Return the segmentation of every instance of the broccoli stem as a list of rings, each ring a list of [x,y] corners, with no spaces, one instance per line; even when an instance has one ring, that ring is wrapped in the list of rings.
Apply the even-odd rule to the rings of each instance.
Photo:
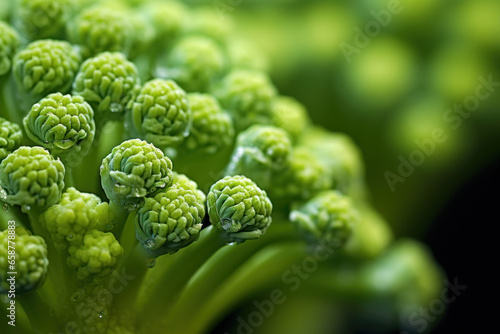
[[[32,208],[26,212],[31,223],[32,231],[35,235],[41,236],[45,241],[47,245],[48,258],[50,263],[47,280],[52,282],[47,288],[51,287],[53,292],[47,292],[46,296],[54,293],[58,299],[57,305],[60,305],[56,308],[61,308],[61,305],[65,306],[69,305],[70,299],[70,292],[74,287],[75,283],[72,278],[72,274],[66,263],[66,254],[63,254],[56,249],[52,240],[48,232],[41,226],[39,218],[44,209],[40,208]],[[47,298],[48,300],[52,298]]]
[[[117,204],[114,201],[110,200],[109,205],[110,210],[112,214],[114,221],[114,225],[112,231],[112,232],[119,241],[122,234],[129,216],[130,212],[125,209],[124,207]]]
[[[212,255],[226,244],[221,235],[213,226],[210,226],[202,231],[199,240],[179,252],[173,259],[171,265],[162,274],[162,275],[153,291],[153,295],[147,297],[147,303],[139,312],[138,319],[146,322],[155,320],[159,305],[162,306],[163,312],[167,312],[173,305],[173,301],[187,284],[189,280],[192,276]]]
[[[2,116],[10,121],[15,123],[22,124],[22,119],[23,115],[18,103],[17,94],[15,90],[16,84],[14,78],[12,74],[4,75],[4,78],[0,79],[0,86],[1,90],[0,95],[0,113],[2,113]]]
[[[155,260],[151,256],[144,248],[142,244],[138,243],[133,250],[117,270],[117,272],[122,272],[123,268],[127,274],[133,278],[116,297],[113,301],[114,309],[115,307],[116,314],[127,314],[131,309],[131,307],[137,299],[142,282],[150,266],[147,265],[149,260],[153,265]]]
[[[303,242],[287,242],[281,244],[271,245],[258,252],[237,271],[233,275],[223,282],[220,287],[208,301],[203,304],[198,312],[194,313],[191,310],[182,317],[170,320],[169,329],[172,332],[200,333],[208,329],[231,309],[251,296],[261,291],[271,288],[278,287],[283,284],[282,277],[284,273],[307,256],[306,247]],[[196,319],[196,321],[191,321],[188,319]]]
[[[34,291],[29,293],[23,294],[16,296],[21,304],[26,313],[31,324],[35,332],[48,333],[56,332],[60,329],[55,319],[51,314],[49,309],[46,304],[37,291]]]
[[[191,279],[181,294],[176,306],[172,311],[166,315],[166,323],[170,323],[173,319],[182,318],[185,311],[196,312],[204,305],[200,301],[210,300],[222,283],[242,266],[251,257],[265,247],[281,242],[287,242],[295,240],[299,240],[300,236],[296,234],[294,229],[289,222],[273,222],[268,232],[261,239],[244,243],[240,245],[230,245],[222,249],[207,261],[196,273]]]

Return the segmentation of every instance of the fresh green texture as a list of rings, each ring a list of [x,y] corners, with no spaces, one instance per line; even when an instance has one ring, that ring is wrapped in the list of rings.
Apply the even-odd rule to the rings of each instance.
[[[0,162],[20,146],[22,138],[22,134],[21,127],[16,123],[12,123],[5,119],[0,117]]]
[[[248,40],[246,40],[239,38],[232,38],[226,45],[227,50],[226,50],[228,59],[232,66],[232,67],[237,68],[254,70],[268,72],[270,65],[270,61],[264,51],[257,45]]]
[[[154,197],[146,198],[143,204],[137,212],[135,222],[137,239],[144,247],[148,253],[155,257],[166,254],[172,254],[189,245],[198,239],[200,231],[202,227],[202,221],[205,214],[205,195],[194,187],[194,185],[184,178],[177,178],[178,183],[174,181],[173,185],[163,191],[158,192]]]
[[[311,123],[305,106],[293,98],[291,97],[279,96],[274,99],[271,106],[272,120],[272,124],[287,131],[293,140],[297,141]]]
[[[54,157],[61,158],[62,162],[68,167],[77,166],[89,151],[93,143],[95,132],[94,112],[92,108],[82,97],[78,96],[64,95],[60,93],[55,93],[49,95],[33,106],[23,121],[25,131],[29,138],[36,144],[44,147],[49,150]]]
[[[114,202],[121,206],[132,205],[134,209],[138,203],[142,201],[145,196],[153,193],[158,190],[168,187],[172,184],[173,180],[172,164],[171,160],[162,153],[162,151],[144,141],[137,139],[133,139],[124,142],[113,149],[111,153],[103,160],[101,168],[101,178],[102,186],[108,198]]]
[[[123,253],[123,249],[112,233],[106,233],[94,229],[85,233],[82,244],[74,245],[69,247],[68,251],[70,255],[68,258],[68,265],[76,270],[76,276],[79,280],[86,281],[90,280],[95,282],[111,274],[118,261]]]
[[[59,201],[64,187],[64,183],[65,167],[59,160],[55,160],[43,147],[29,147],[23,146],[18,149],[6,157],[0,164],[0,193],[2,200],[11,205],[17,205],[22,206],[24,210],[29,211],[32,206],[45,207],[55,204]]]
[[[341,133],[332,133],[318,127],[315,127],[305,134],[300,142],[303,145],[308,148],[317,155],[328,170],[334,188],[354,198],[362,198],[365,196],[364,192],[364,165],[359,148],[355,144],[349,137]]]
[[[261,190],[253,181],[243,176],[228,176],[217,182],[212,186],[207,197],[207,204],[209,217],[212,224],[221,232],[228,243],[236,242],[241,243],[247,240],[258,239],[266,232],[272,220],[271,216],[273,207],[272,204],[265,191]]]
[[[290,162],[290,158],[292,150],[292,145],[288,133],[278,127],[259,125],[255,125],[240,133],[237,137],[236,146],[226,170],[226,175],[244,175],[252,179],[261,187],[265,189],[270,189],[273,181],[274,174],[283,170]]]
[[[12,64],[12,60],[19,46],[20,42],[19,37],[16,31],[10,26],[6,22],[0,21],[0,77],[6,74],[11,68]]]
[[[274,173],[272,181],[273,187],[268,190],[273,200],[278,198],[281,202],[290,203],[295,200],[305,200],[309,199],[319,192],[332,188],[332,181],[329,175],[329,171],[318,156],[307,147],[299,146],[294,148],[291,154],[289,163],[284,170]]]
[[[47,256],[47,246],[45,240],[39,236],[33,235],[24,228],[18,227],[17,228],[0,231],[0,294],[6,294],[10,287],[10,283],[6,279],[12,276],[6,273],[14,271],[9,268],[12,264],[15,268],[15,292],[19,294],[27,293],[36,289],[42,285],[45,281],[47,274],[49,263]],[[7,247],[10,245],[15,247]],[[14,254],[14,257],[9,257]]]
[[[104,52],[92,58],[86,59],[80,68],[73,84],[73,94],[82,96],[85,100],[91,104],[95,111],[104,117],[115,118],[123,117],[127,103],[133,98],[140,85],[140,81],[137,68],[132,62],[128,61],[122,53],[116,52]]]
[[[107,232],[112,230],[113,224],[113,219],[107,202],[102,202],[100,198],[93,194],[79,192],[76,188],[69,187],[62,195],[61,199],[57,204],[50,207],[40,216],[40,221],[43,227],[48,231],[55,246],[58,250],[63,251],[67,249],[71,246],[78,246],[82,244],[85,233],[95,229],[101,231]]]
[[[86,57],[93,56],[106,51],[116,51],[124,53],[126,56],[130,51],[134,38],[132,27],[128,22],[127,13],[118,7],[111,8],[107,6],[95,6],[82,11],[75,20],[71,21],[68,25],[68,32],[71,42],[79,45],[83,48],[83,52]]]
[[[359,220],[359,215],[352,202],[349,198],[336,191],[327,191],[317,195],[304,204],[299,205],[290,212],[290,220],[297,227],[301,234],[305,235],[313,243],[324,243],[333,248],[338,248],[346,242],[351,234],[353,222]]]
[[[13,72],[21,92],[25,93],[35,98],[40,98],[50,93],[58,92],[65,93],[69,91],[81,61],[79,53],[68,42],[52,40],[38,40],[29,44],[22,50],[15,55],[13,62]]]
[[[31,40],[46,38],[51,38],[60,36],[60,32],[64,29],[65,22],[69,19],[71,0],[17,0],[15,8],[14,19],[16,28],[25,36]]]
[[[129,112],[128,126],[132,135],[140,137],[162,149],[180,144],[189,134],[192,119],[191,110],[188,102],[186,93],[173,80],[154,79],[144,84],[136,97],[130,101],[128,106]]]
[[[182,88],[188,92],[206,92],[210,86],[221,74],[224,68],[225,60],[222,52],[217,44],[209,38],[200,36],[188,36],[178,42],[173,48],[166,61],[167,69],[167,76],[176,81]]]
[[[268,76],[263,72],[248,70],[233,70],[224,77],[214,90],[214,94],[219,100],[223,108],[230,112],[234,120],[237,131],[241,131],[255,124],[270,124],[272,119],[271,108],[272,99],[276,96],[276,89],[271,82]]]
[[[155,0],[147,3],[145,7],[145,13],[147,20],[151,21],[155,29],[155,42],[160,43],[170,43],[174,40],[185,30],[187,25],[190,20],[189,15],[189,11],[183,3],[176,1],[167,1]]]
[[[234,139],[234,128],[232,119],[227,113],[223,111],[217,99],[211,95],[207,94],[192,93],[188,95],[188,102],[191,108],[192,114],[192,123],[189,135],[183,143],[183,148],[189,151],[205,152],[211,154],[217,153],[220,150],[230,146]]]

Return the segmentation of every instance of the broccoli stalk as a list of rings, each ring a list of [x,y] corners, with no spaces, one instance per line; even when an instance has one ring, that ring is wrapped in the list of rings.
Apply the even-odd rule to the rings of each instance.
[[[147,298],[148,302],[141,311],[139,318],[150,319],[152,314],[151,309],[161,305],[169,309],[176,296],[186,285],[189,280],[194,274],[214,253],[227,244],[236,243],[242,243],[246,241],[260,238],[266,231],[271,223],[272,205],[266,193],[259,188],[254,182],[244,176],[225,177],[213,185],[207,198],[208,214],[212,225],[202,231],[200,236],[200,240],[192,246],[185,249],[172,260],[173,261],[162,274],[156,285],[155,293]],[[161,288],[163,282],[168,282],[168,289]]]
[[[102,162],[100,173],[102,186],[110,202],[109,206],[114,216],[115,224],[113,232],[119,239],[125,226],[129,213],[134,210],[144,201],[144,197],[164,188],[169,187],[173,182],[172,162],[157,148],[153,145],[138,139],[135,139],[126,141],[115,147],[112,151]]]
[[[197,240],[199,236],[205,211],[204,205],[205,195],[197,189],[196,184],[183,175],[175,174],[174,183],[169,187],[157,193],[152,197],[147,197],[135,215],[135,235],[139,242],[122,266],[136,278],[132,281],[117,298],[117,306],[121,308],[122,302],[134,303],[140,291],[140,287],[147,272],[147,268],[154,267],[157,257],[167,254],[173,254],[187,247],[183,252],[188,252],[192,248],[191,244]]]

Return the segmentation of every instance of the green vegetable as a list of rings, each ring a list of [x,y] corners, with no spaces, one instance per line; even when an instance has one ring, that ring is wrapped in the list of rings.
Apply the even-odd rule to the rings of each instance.
[[[211,85],[221,74],[224,68],[225,60],[222,52],[216,43],[209,38],[197,36],[188,36],[178,42],[173,48],[166,61],[167,68],[166,71],[166,76],[174,80],[185,90],[189,92],[206,92]]]
[[[310,127],[310,120],[305,106],[293,98],[282,96],[278,96],[272,103],[271,109],[272,117],[272,124],[285,130],[286,130],[293,140],[297,141],[304,132],[309,125]]]
[[[264,234],[271,223],[272,205],[265,191],[261,190],[253,181],[243,176],[235,176],[233,177],[226,177],[213,185],[207,197],[207,204],[209,217],[211,222],[221,233],[228,243],[236,242],[241,243],[247,240],[256,239],[260,237]]]
[[[129,114],[128,124],[131,135],[139,137],[149,142],[162,149],[179,145],[189,133],[192,117],[191,112],[186,93],[173,81],[169,80],[155,79],[144,84],[136,97],[128,103]]]
[[[0,164],[0,193],[4,193],[3,201],[11,205],[19,205],[26,211],[30,211],[33,206],[43,208],[57,203],[61,196],[64,186],[65,167],[59,160],[55,160],[46,150],[41,147],[29,147],[23,146],[7,156]]]
[[[53,38],[62,36],[61,31],[64,31],[64,27],[65,23],[69,17],[71,6],[70,0],[20,0],[15,3],[14,18],[16,28],[25,35],[28,39],[33,40],[45,38]]]
[[[297,227],[301,234],[305,235],[314,244],[320,242],[327,244],[330,248],[337,248],[345,244],[351,234],[351,229],[354,221],[360,220],[359,215],[351,200],[340,193],[336,191],[327,191],[317,195],[304,204],[298,205],[290,214],[290,220]]]
[[[104,202],[96,195],[87,193],[83,193],[74,188],[68,188],[62,195],[61,199],[57,204],[50,207],[40,216],[40,221],[43,227],[48,231],[53,242],[56,248],[61,251],[68,249],[71,246],[78,246],[82,244],[85,233],[93,230],[97,230],[105,232],[111,231],[114,223],[113,218],[108,203]]]
[[[272,101],[276,94],[276,90],[269,78],[265,73],[257,71],[247,70],[233,70],[223,78],[214,90],[214,94],[219,100],[223,108],[230,112],[234,120],[237,131],[242,131],[254,124],[270,124],[272,119],[271,108]]]
[[[122,118],[125,112],[125,108],[128,102],[133,99],[140,85],[140,81],[137,68],[134,64],[127,60],[123,54],[118,52],[104,52],[83,62],[76,76],[73,86],[73,94],[82,96],[94,109],[101,117],[114,118]]]
[[[70,246],[68,250],[70,255],[68,258],[68,265],[72,268],[76,269],[76,277],[83,281],[91,280],[95,282],[99,279],[107,276],[111,274],[117,263],[123,253],[123,249],[112,233],[107,233],[96,230],[89,230],[83,237],[83,243]]]
[[[28,231],[23,228],[19,228],[13,229],[8,229],[0,232],[0,294],[6,294],[10,289],[10,283],[6,279],[10,277],[9,272],[16,272],[15,279],[15,293],[22,294],[35,290],[44,284],[47,274],[49,263],[47,256],[47,246],[44,239],[39,236],[33,235]],[[15,260],[12,262],[15,270],[9,269],[9,262],[11,251],[15,254]],[[15,248],[8,248],[9,244]],[[10,239],[11,243],[7,243]]]
[[[10,122],[5,119],[0,117],[0,162],[20,146],[22,138],[22,133],[21,128],[18,124]]]
[[[20,43],[19,37],[16,31],[10,26],[6,23],[0,20],[0,77],[4,75],[10,71],[12,65],[12,61],[15,54]]]
[[[188,95],[188,102],[191,108],[192,114],[192,123],[189,136],[184,140],[182,148],[188,151],[205,152],[212,154],[216,153],[232,144],[234,137],[234,129],[232,120],[228,114],[222,110],[218,101],[212,95],[206,94],[192,93]]]
[[[69,91],[81,61],[80,55],[75,50],[72,45],[65,41],[47,40],[38,40],[31,43],[24,49],[15,55],[13,62],[13,72],[21,92],[27,94],[35,100],[45,96],[50,93],[60,92],[64,94]]]
[[[95,132],[94,112],[92,108],[82,97],[78,96],[64,95],[60,93],[55,93],[49,95],[38,103],[34,105],[24,119],[23,123],[27,136],[36,144],[42,146],[49,150],[54,157],[60,158],[65,165],[71,167],[77,166],[89,151],[93,143]]]
[[[186,180],[180,179],[180,184],[175,182],[172,186],[158,193],[153,198],[145,198],[144,202],[137,212],[135,222],[137,239],[144,247],[148,253],[155,257],[166,254],[172,254],[189,245],[198,239],[205,213],[204,203],[206,198],[201,191],[194,189],[192,183],[186,183]]]
[[[120,206],[126,207],[131,206],[131,209],[135,209],[139,203],[143,200],[146,195],[150,195],[156,191],[170,186],[173,182],[172,163],[161,151],[151,144],[138,139],[133,139],[124,142],[113,149],[111,153],[103,160],[101,168],[101,180],[102,186],[106,194],[110,201]]]
[[[87,57],[94,56],[102,52],[109,51],[116,51],[124,53],[126,55],[130,52],[134,39],[134,35],[130,25],[125,11],[116,6],[111,7],[105,6],[95,6],[87,9],[80,13],[76,19],[68,24],[68,34],[72,43],[80,45],[83,49],[83,54]]]

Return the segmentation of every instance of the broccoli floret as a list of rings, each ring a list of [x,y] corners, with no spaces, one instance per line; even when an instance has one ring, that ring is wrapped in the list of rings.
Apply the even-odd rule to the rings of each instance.
[[[174,81],[159,79],[155,79],[144,84],[135,98],[128,103],[129,115],[127,124],[132,135],[137,136],[149,142],[162,149],[179,145],[189,134],[192,118],[191,111],[185,91],[180,88]]]
[[[92,105],[96,112],[103,116],[116,118],[123,117],[127,103],[132,100],[140,86],[140,81],[137,68],[134,64],[127,60],[123,54],[118,52],[104,52],[83,62],[73,84],[73,94],[79,95]]]
[[[20,40],[17,33],[11,26],[4,22],[0,20],[0,77],[4,75],[9,72],[12,66],[12,60],[20,44]]]
[[[18,124],[10,122],[5,119],[0,117],[0,162],[20,146],[22,135],[21,127]]]
[[[266,232],[272,221],[271,217],[273,206],[265,191],[261,190],[253,181],[243,176],[228,176],[215,183],[211,188],[207,198],[208,213],[212,224],[222,233],[227,242],[234,242],[241,243],[246,240],[257,239],[262,236]]]
[[[93,194],[79,192],[76,188],[69,187],[62,195],[61,199],[57,204],[50,207],[40,216],[40,222],[48,231],[55,246],[59,250],[65,250],[71,246],[77,246],[82,244],[84,234],[89,231],[94,229],[105,232],[111,231],[113,227],[113,221],[110,209],[108,203],[102,202],[100,198]]]
[[[60,93],[55,93],[49,95],[33,106],[23,121],[24,128],[28,136],[35,144],[40,145],[48,149],[54,157],[59,157],[67,167],[72,167],[77,166],[89,151],[93,143],[95,132],[94,112],[92,108],[82,97],[78,96],[64,95]]]

